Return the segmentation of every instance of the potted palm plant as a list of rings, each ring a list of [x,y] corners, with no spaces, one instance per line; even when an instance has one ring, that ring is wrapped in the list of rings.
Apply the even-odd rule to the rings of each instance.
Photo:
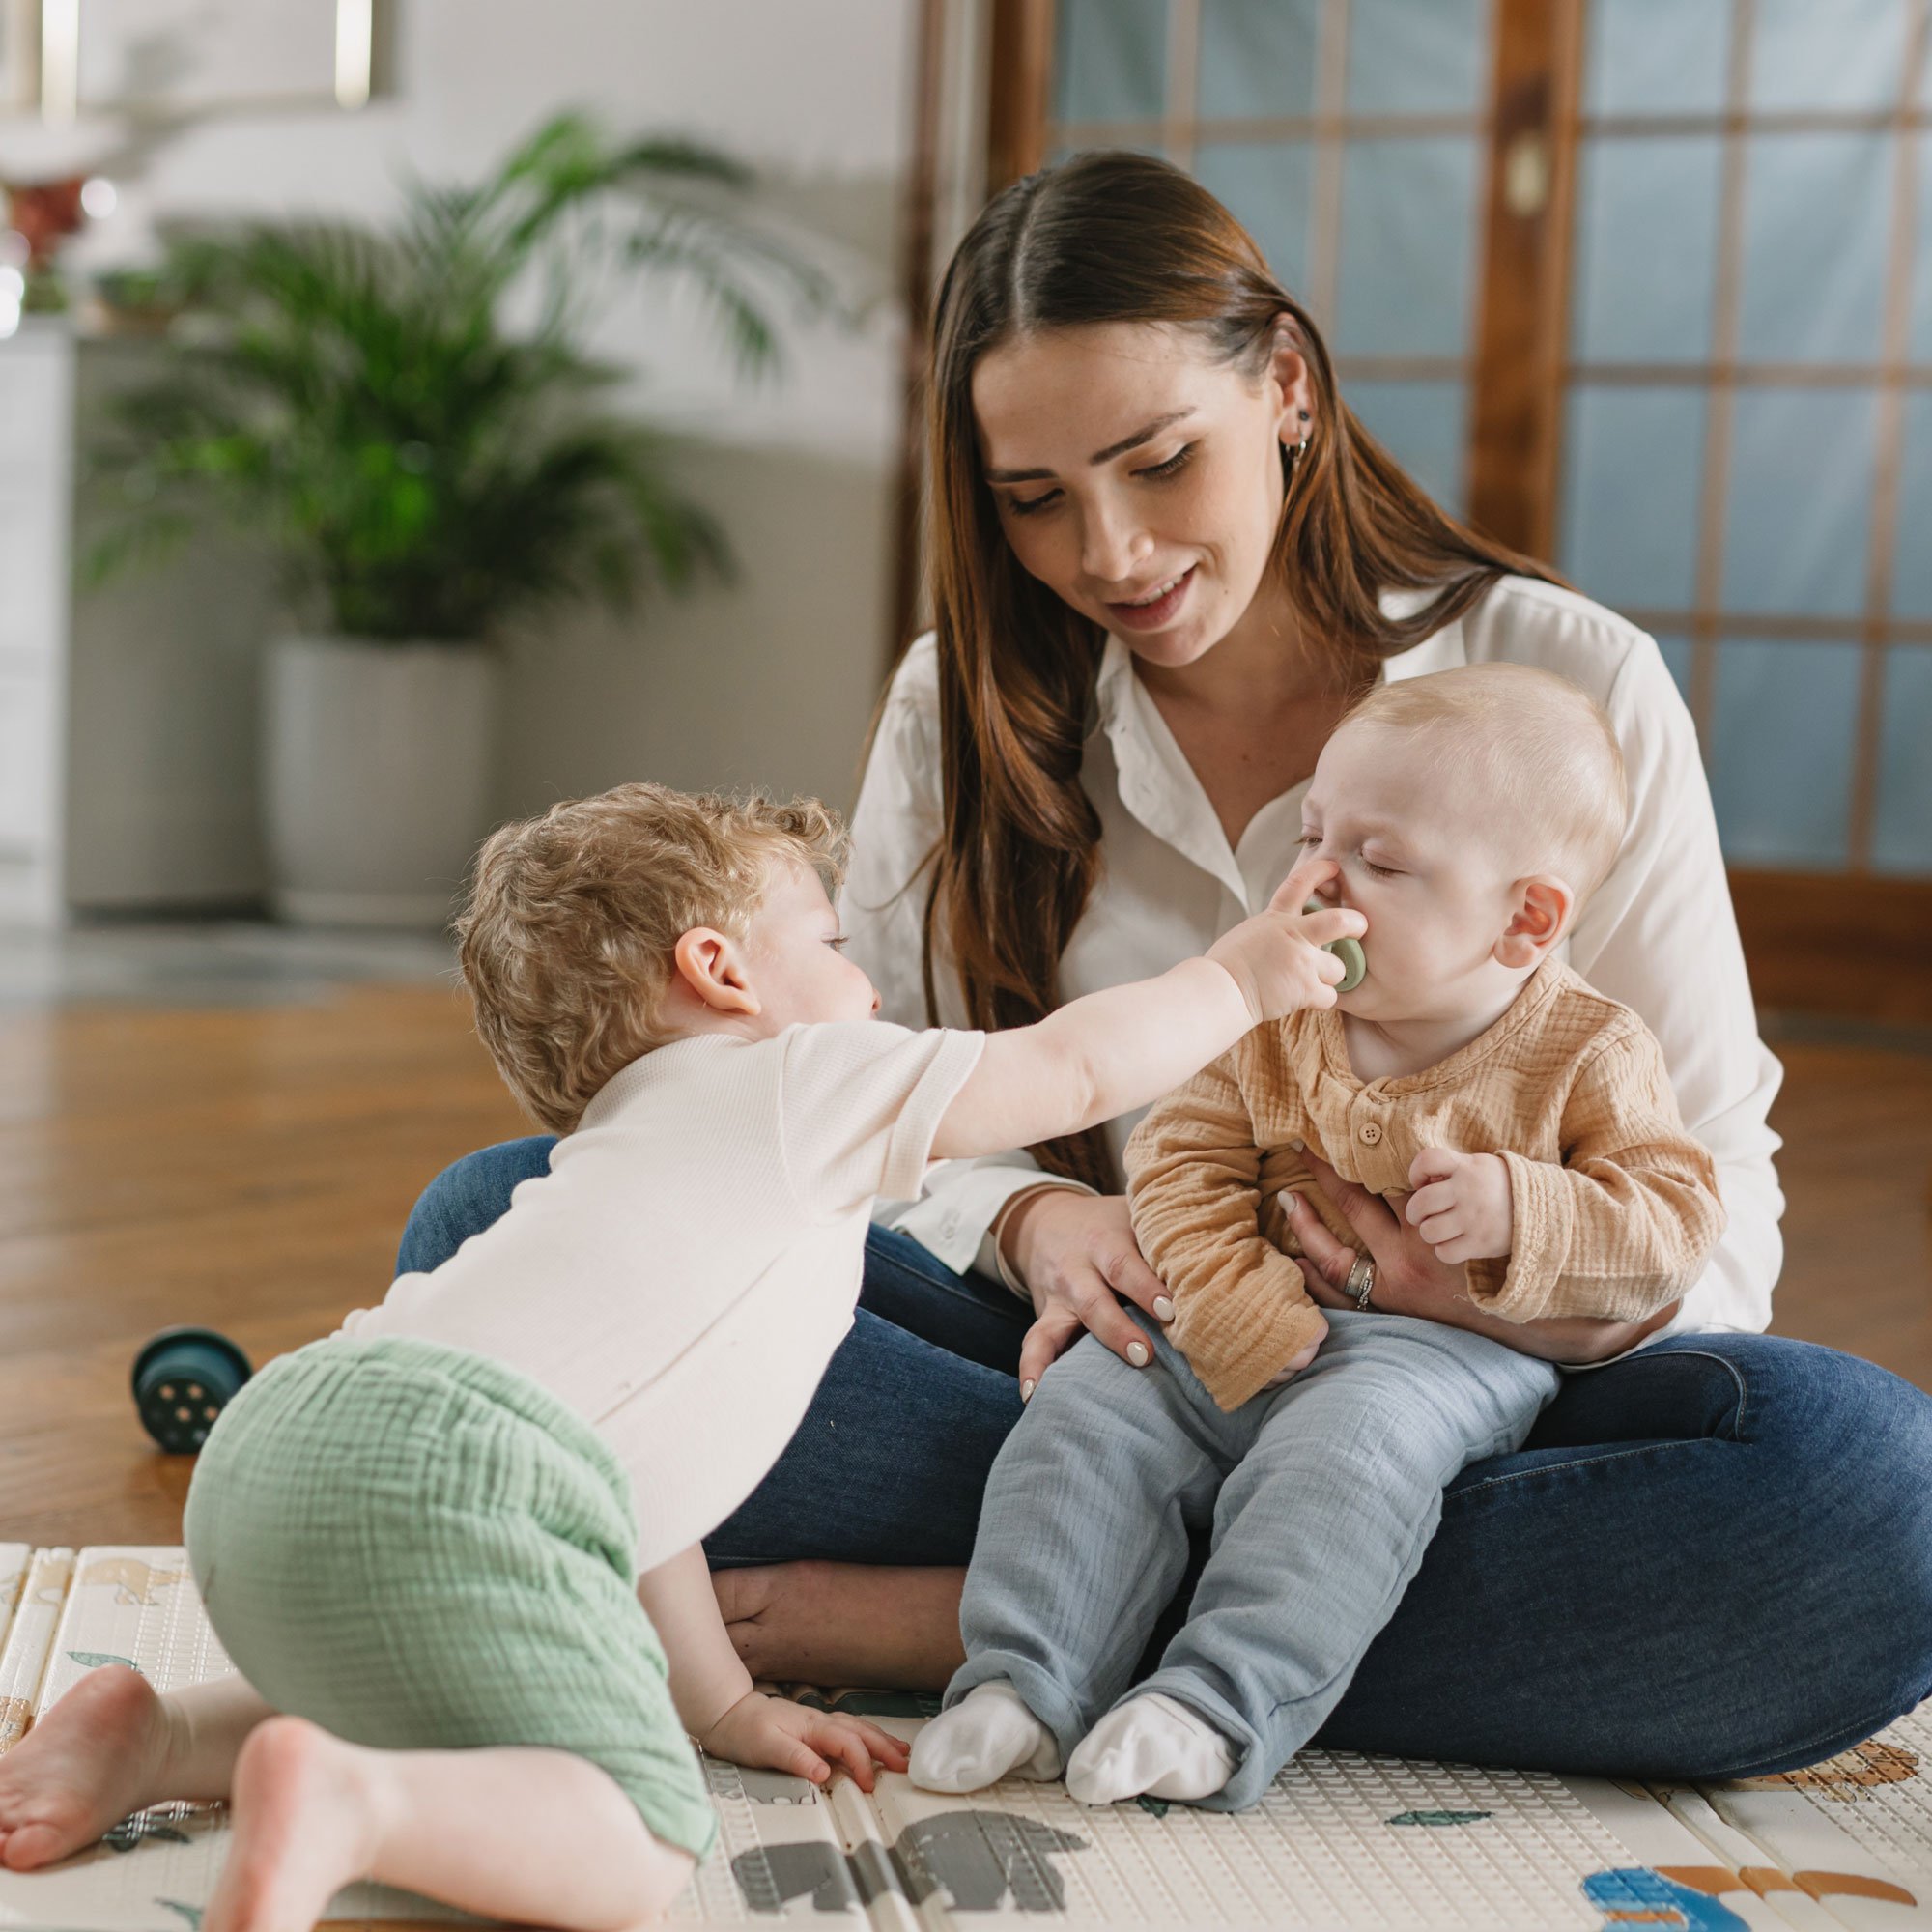
[[[674,273],[696,280],[748,372],[773,362],[772,297],[824,301],[823,277],[745,213],[746,169],[716,151],[674,139],[612,143],[582,116],[564,115],[538,130],[479,187],[409,186],[399,218],[383,228],[329,222],[282,223],[176,240],[162,273],[177,315],[156,375],[121,397],[91,460],[97,578],[169,545],[212,516],[253,533],[278,564],[295,628],[271,642],[264,679],[263,790],[273,905],[285,917],[318,923],[440,923],[487,821],[499,668],[491,645],[505,625],[546,605],[591,595],[622,604],[652,583],[677,588],[728,563],[723,532],[677,486],[663,440],[614,409],[611,392],[632,374],[592,359],[583,344],[598,305],[626,275]]]

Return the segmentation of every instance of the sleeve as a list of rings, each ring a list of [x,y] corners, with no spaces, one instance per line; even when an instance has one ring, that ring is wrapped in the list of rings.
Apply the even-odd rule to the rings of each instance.
[[[1702,1329],[1764,1330],[1771,1321],[1771,1293],[1783,1259],[1778,1221],[1784,1205],[1772,1160],[1779,1142],[1767,1121],[1782,1069],[1758,1037],[1752,999],[1693,725],[1653,641],[1639,634],[1610,690],[1607,705],[1623,752],[1633,810],[1617,864],[1577,920],[1569,964],[1601,992],[1634,1010],[1655,1037],[1686,1127],[1712,1156],[1728,1222],[1667,1332]]]
[[[877,1021],[793,1026],[782,1037],[780,1088],[781,1137],[786,1175],[795,1195],[811,1219],[826,1222],[868,1206],[877,1195],[911,1197],[920,1192],[935,1133],[946,1111],[979,1062],[986,1038],[982,1033],[954,1030],[910,1031]]]
[[[875,734],[850,828],[850,862],[838,901],[847,955],[863,967],[881,995],[881,1017],[906,1029],[929,1026],[921,970],[929,867],[942,828],[936,646],[930,634],[914,643],[895,676]],[[994,1273],[988,1232],[1015,1194],[1046,1184],[1092,1190],[1044,1173],[1024,1150],[951,1163],[934,1175],[923,1199],[882,1198],[873,1218],[913,1237],[957,1273],[977,1265]],[[965,1016],[949,973],[937,974],[941,1024],[959,1024]]]
[[[1177,1313],[1168,1332],[1222,1410],[1232,1410],[1259,1391],[1294,1354],[1326,1333],[1326,1321],[1308,1295],[1298,1266],[1261,1232],[1263,1157],[1236,1071],[1237,1047],[1153,1106],[1134,1132],[1125,1153],[1133,1226],[1144,1254],[1168,1290]]]
[[[1562,1163],[1531,1160],[1505,1150],[1516,1227],[1509,1258],[1469,1264],[1467,1281],[1476,1305],[1514,1321],[1564,1316],[1637,1321],[1688,1293],[1726,1225],[1715,1166],[1707,1151],[1684,1130],[1659,1046],[1641,1025],[1632,1024],[1613,1037],[1581,1069],[1567,1098],[1561,1122]]]

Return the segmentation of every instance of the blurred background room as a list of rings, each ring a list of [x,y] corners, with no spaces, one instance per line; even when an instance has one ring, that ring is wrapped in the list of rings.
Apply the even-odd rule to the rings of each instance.
[[[152,1453],[127,1395],[140,1339],[170,1322],[213,1324],[261,1359],[316,1337],[384,1290],[408,1207],[437,1170],[521,1124],[469,1027],[442,927],[476,838],[497,820],[632,778],[853,799],[872,704],[922,613],[919,367],[935,276],[987,194],[1060,154],[1110,145],[1166,154],[1226,201],[1329,333],[1346,400],[1444,503],[1654,633],[1698,724],[1763,1024],[1788,1073],[1774,1118],[1789,1203],[1776,1330],[1853,1350],[1932,1386],[1932,0],[0,0],[0,1527],[33,1543],[173,1542],[188,1465]]]

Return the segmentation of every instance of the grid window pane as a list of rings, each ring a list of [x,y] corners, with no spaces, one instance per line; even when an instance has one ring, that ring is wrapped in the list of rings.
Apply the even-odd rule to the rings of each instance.
[[[1739,639],[1719,643],[1711,739],[1711,788],[1726,857],[1747,865],[1836,868],[1847,861],[1851,784],[1861,669],[1859,648],[1843,643]]]
[[[1801,133],[1753,136],[1747,143],[1745,205],[1745,261],[1740,320],[1739,355],[1747,361],[1871,361],[1880,354],[1895,137],[1879,134]]]
[[[1932,647],[1895,647],[1889,652],[1883,693],[1883,713],[1873,852],[1876,870],[1932,876]]]
[[[1351,112],[1379,114],[1477,112],[1486,99],[1489,40],[1489,0],[1350,0],[1348,12],[1346,107]]]
[[[1314,158],[1312,143],[1231,143],[1203,146],[1197,153],[1194,171],[1201,182],[1249,229],[1278,278],[1293,293],[1305,287]]]
[[[1199,112],[1202,117],[1299,116],[1314,112],[1320,0],[1204,0],[1200,21]]]
[[[1682,696],[1689,703],[1692,663],[1692,645],[1688,638],[1676,635],[1659,635],[1655,639],[1661,654]]]
[[[1344,383],[1344,399],[1367,428],[1438,502],[1459,515],[1463,508],[1467,401],[1465,385],[1456,382],[1352,381]]]
[[[1742,390],[1735,399],[1721,598],[1727,611],[1854,616],[1862,609],[1874,466],[1876,396],[1869,390],[1789,389]]]
[[[1920,390],[1910,393],[1904,404],[1897,522],[1894,545],[1895,567],[1891,597],[1893,614],[1912,619],[1932,619],[1932,391]]]
[[[1698,513],[1707,399],[1702,389],[1685,387],[1647,388],[1579,384],[1571,389],[1566,415],[1561,530],[1562,569],[1592,596],[1618,608],[1689,610],[1694,602]]]
[[[1582,147],[1576,243],[1577,286],[1573,302],[1573,355],[1581,361],[1702,360],[1709,351],[1717,263],[1721,145],[1716,136],[1587,140]]]
[[[1755,109],[1883,109],[1897,104],[1904,47],[1905,0],[1754,0],[1748,104]]]
[[[1932,362],[1932,133],[1920,137],[1918,148],[1913,274],[1913,304],[1909,354],[1916,362]],[[1927,99],[1932,100],[1932,73],[1928,73],[1926,85]],[[1928,53],[1928,65],[1932,67],[1932,53]]]
[[[1463,355],[1470,331],[1470,290],[1477,249],[1475,227],[1476,142],[1472,137],[1360,140],[1348,143],[1344,164],[1336,341],[1342,354]]]
[[[1164,110],[1168,0],[1059,0],[1056,61],[1056,117],[1063,122],[1157,119]]]
[[[1719,110],[1725,101],[1732,0],[1590,0],[1583,81],[1585,111],[1592,114],[1655,114]]]

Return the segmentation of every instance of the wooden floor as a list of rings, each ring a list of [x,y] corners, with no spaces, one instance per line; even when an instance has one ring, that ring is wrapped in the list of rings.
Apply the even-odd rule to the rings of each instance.
[[[0,1017],[0,1542],[174,1542],[190,1464],[154,1452],[135,1418],[127,1378],[138,1343],[164,1324],[200,1321],[228,1331],[259,1361],[329,1331],[347,1310],[380,1297],[389,1280],[396,1238],[414,1195],[440,1167],[472,1148],[524,1130],[451,993],[418,986],[355,989],[318,1006],[166,1012],[111,1005]],[[1780,1163],[1790,1202],[1777,1331],[1854,1350],[1932,1389],[1932,1053],[1812,1038],[1780,1042],[1789,1079],[1774,1119],[1788,1143]]]

